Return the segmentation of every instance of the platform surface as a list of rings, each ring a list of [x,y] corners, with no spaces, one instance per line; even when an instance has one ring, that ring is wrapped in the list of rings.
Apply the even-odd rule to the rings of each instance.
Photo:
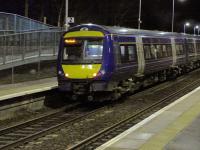
[[[41,79],[40,80],[30,81],[21,83],[5,85],[1,85],[0,88],[0,101],[10,98],[21,96],[23,96],[29,94],[40,92],[52,89],[57,88],[58,84],[57,83],[57,78],[55,77],[51,78]]]
[[[162,150],[160,149],[169,150],[200,150],[200,87],[187,94],[159,111],[155,113],[136,125],[121,134],[96,149],[99,150],[139,150],[137,149],[144,150]]]

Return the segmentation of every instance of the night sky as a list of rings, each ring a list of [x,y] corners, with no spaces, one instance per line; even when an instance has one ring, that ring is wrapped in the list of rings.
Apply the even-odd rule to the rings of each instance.
[[[124,26],[126,27],[137,28],[137,25],[139,0],[69,0],[69,16],[75,17],[76,24],[85,23],[93,23],[113,26],[114,25]],[[142,0],[142,22],[141,29],[156,30],[171,31],[172,8],[172,4],[173,0]],[[60,23],[63,24],[64,22],[64,0],[29,0],[29,17],[37,20],[41,20],[45,15],[47,18],[48,24],[57,25],[58,23],[59,13],[61,10],[61,16]],[[183,32],[183,24],[187,21],[191,22],[190,32],[188,28],[187,30],[191,33],[193,32],[193,26],[200,23],[200,0],[175,0],[175,32]],[[20,15],[24,15],[24,0],[1,0],[0,11],[4,12],[15,13]]]

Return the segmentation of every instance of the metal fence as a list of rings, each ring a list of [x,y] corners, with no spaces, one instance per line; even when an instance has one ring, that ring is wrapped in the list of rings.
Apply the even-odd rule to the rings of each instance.
[[[34,80],[39,78],[50,77],[56,74],[56,66],[55,62],[57,56],[59,40],[63,29],[45,24],[41,22],[25,17],[10,13],[0,12],[0,84],[6,84],[10,83],[21,82],[29,80]]]
[[[48,25],[43,23],[29,18],[14,14],[2,12],[0,12],[0,34],[13,33],[28,31],[33,30],[38,30],[45,29],[54,28],[54,26]]]
[[[62,31],[60,30],[43,30],[39,31],[31,32],[12,34],[8,35],[1,35],[0,38],[0,71],[3,70],[11,68],[12,70],[12,82],[13,84],[14,82],[15,67],[17,67],[28,64],[38,64],[36,69],[38,73],[39,72],[40,72],[41,63],[42,61],[51,60],[56,60],[57,55],[58,51],[59,40],[62,33]]]

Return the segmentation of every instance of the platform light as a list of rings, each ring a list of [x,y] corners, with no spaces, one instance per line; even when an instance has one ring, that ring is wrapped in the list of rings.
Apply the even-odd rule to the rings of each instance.
[[[194,35],[196,35],[196,28],[198,31],[199,27],[197,24],[195,27],[194,25]],[[199,34],[199,33],[198,32],[198,34]]]
[[[187,21],[184,25],[184,35],[186,32],[186,27],[189,27],[190,25],[189,21],[188,23]]]
[[[184,24],[189,27],[190,25],[190,23],[188,22]]]

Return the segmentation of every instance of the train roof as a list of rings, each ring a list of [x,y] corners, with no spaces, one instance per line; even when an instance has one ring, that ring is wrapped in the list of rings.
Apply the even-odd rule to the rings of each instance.
[[[111,34],[115,34],[128,35],[145,36],[150,36],[163,37],[167,37],[184,38],[200,38],[200,36],[196,36],[189,34],[179,33],[173,32],[175,33],[169,32],[160,31],[148,30],[142,30],[123,27],[115,26],[108,26],[92,24],[81,24],[83,25],[76,26],[71,29],[77,28],[87,27],[93,29],[98,29]]]

